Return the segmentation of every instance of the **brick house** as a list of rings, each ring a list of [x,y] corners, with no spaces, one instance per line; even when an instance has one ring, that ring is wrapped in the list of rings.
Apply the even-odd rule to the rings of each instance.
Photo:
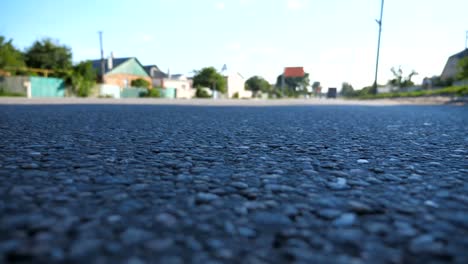
[[[152,83],[152,79],[151,78],[137,58],[133,57],[123,58],[115,58],[111,55],[108,59],[104,61],[104,73],[102,72],[101,65],[101,60],[95,60],[91,61],[94,69],[96,69],[98,75],[98,79],[104,84],[118,86],[122,88],[130,87],[131,81],[135,80],[140,78]]]

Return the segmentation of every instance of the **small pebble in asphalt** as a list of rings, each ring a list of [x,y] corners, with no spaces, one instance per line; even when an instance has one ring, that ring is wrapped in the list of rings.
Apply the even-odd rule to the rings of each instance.
[[[341,190],[346,189],[348,188],[347,181],[345,178],[338,177],[336,181],[337,182],[334,182],[328,183],[328,187],[331,189],[336,190]]]
[[[356,220],[356,215],[353,213],[345,213],[340,216],[335,220],[333,222],[334,225],[338,227],[343,227],[350,226],[354,224]]]
[[[209,193],[199,192],[201,193],[197,193],[196,198],[196,202],[201,203],[208,203],[216,200],[220,197],[219,196],[215,194]]]

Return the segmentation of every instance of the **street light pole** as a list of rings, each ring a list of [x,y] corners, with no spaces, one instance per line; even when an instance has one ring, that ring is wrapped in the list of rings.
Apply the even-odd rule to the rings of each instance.
[[[468,49],[468,31],[466,31],[465,45],[465,49]]]
[[[105,69],[104,54],[103,48],[102,33],[104,32],[100,31],[98,32],[99,34],[100,45],[101,59],[101,77],[103,82],[103,77],[105,73]]]
[[[381,3],[381,8],[380,19],[375,21],[378,23],[379,27],[378,42],[377,51],[376,66],[375,73],[375,77],[373,87],[373,91],[372,91],[374,94],[377,93],[377,86],[378,70],[379,62],[380,46],[381,38],[382,24],[383,10],[384,4],[384,0],[382,0]]]
[[[216,99],[217,96],[215,95],[217,95],[216,90],[216,81],[213,82],[212,98],[212,99]]]

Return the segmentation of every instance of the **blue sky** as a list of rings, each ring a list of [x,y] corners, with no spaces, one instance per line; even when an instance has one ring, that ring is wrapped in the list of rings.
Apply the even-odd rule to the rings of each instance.
[[[74,61],[100,58],[98,31],[104,31],[104,49],[107,57],[112,50],[116,57],[136,57],[144,64],[156,64],[164,71],[191,75],[192,70],[210,66],[220,69],[226,63],[229,71],[237,71],[247,78],[254,75],[261,75],[272,83],[285,66],[304,66],[312,81],[320,81],[324,87],[340,87],[345,80],[358,89],[373,83],[375,66],[378,26],[376,22],[380,12],[380,0],[150,0],[15,0],[3,2],[0,20],[0,34],[13,39],[17,48],[24,49],[38,39],[50,37],[72,48]],[[384,83],[393,76],[389,68],[401,66],[406,74],[414,69],[420,74],[414,79],[419,82],[424,76],[440,75],[448,56],[463,50],[465,43],[465,33],[468,28],[468,0],[386,0],[384,8],[379,83]]]

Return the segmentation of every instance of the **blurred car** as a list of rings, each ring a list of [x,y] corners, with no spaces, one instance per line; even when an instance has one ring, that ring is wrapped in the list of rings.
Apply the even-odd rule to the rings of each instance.
[[[336,99],[337,95],[337,88],[328,88],[327,97],[328,98],[332,98]]]

